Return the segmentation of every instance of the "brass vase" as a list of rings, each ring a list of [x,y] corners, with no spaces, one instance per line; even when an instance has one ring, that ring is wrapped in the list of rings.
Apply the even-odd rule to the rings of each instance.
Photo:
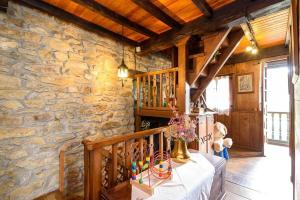
[[[181,139],[176,139],[174,145],[174,147],[171,153],[171,157],[175,159],[176,160],[180,161],[184,161],[190,159],[190,153],[187,148],[187,145],[185,141]]]

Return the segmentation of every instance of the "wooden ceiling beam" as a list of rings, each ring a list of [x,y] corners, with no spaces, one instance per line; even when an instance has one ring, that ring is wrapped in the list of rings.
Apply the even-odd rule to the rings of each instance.
[[[181,28],[181,24],[168,15],[160,9],[153,4],[150,0],[133,0],[134,3],[140,7],[148,12],[156,18],[158,19],[169,26],[175,29],[177,29]]]
[[[154,32],[132,21],[131,21],[125,17],[124,17],[100,4],[93,0],[70,0],[90,10],[107,18],[117,23],[127,27],[137,32],[147,36],[150,37],[154,37],[158,35]]]
[[[15,2],[20,3],[22,3],[33,8],[40,10],[58,18],[76,25],[86,30],[105,36],[113,39],[119,41],[123,41],[130,45],[135,46],[139,45],[138,44],[138,43],[126,37],[124,37],[116,33],[102,27],[93,23],[87,21],[81,18],[71,14],[63,10],[39,0],[15,0]]]
[[[270,9],[274,9],[274,4],[280,6],[280,3],[284,0],[259,0],[255,1],[251,0],[238,0],[226,5],[217,10],[215,10],[213,15],[210,19],[204,16],[194,20],[188,23],[178,30],[170,30],[165,32],[161,34],[156,38],[151,38],[141,43],[141,50],[140,55],[144,55],[150,53],[162,50],[173,46],[175,42],[181,38],[185,37],[187,35],[208,33],[217,31],[225,27],[228,27],[228,24],[234,21],[238,21],[236,25],[245,22],[241,20],[239,23],[239,19],[244,18],[255,11],[262,10],[261,13],[268,13],[267,11]]]
[[[192,0],[193,2],[203,14],[207,17],[211,17],[213,15],[213,11],[211,7],[210,7],[206,1],[207,0]]]
[[[222,51],[220,56],[217,62],[208,66],[208,74],[207,76],[200,79],[199,86],[193,94],[191,100],[195,103],[205,90],[211,81],[218,73],[232,54],[238,45],[242,38],[244,34],[243,30],[240,29],[240,30],[230,33],[228,37],[230,42],[229,46],[227,47]]]
[[[282,1],[276,4],[274,4],[270,6],[266,9],[262,9],[248,14],[250,15],[246,16],[251,20],[253,20],[257,18],[261,17],[274,13],[278,12],[282,10],[288,9],[290,6],[290,0],[282,0]]]
[[[252,54],[247,53],[247,52],[234,55],[230,57],[226,64],[233,64],[245,62],[255,60],[259,60],[267,58],[275,57],[280,56],[284,56],[289,54],[289,48],[284,45],[277,45],[279,46],[269,47],[271,48],[260,49],[258,53],[254,55]]]
[[[244,32],[246,37],[251,44],[252,46],[253,47],[257,49],[259,48],[257,40],[256,40],[254,31],[251,24],[247,18],[247,21],[245,23],[241,24],[241,26]]]

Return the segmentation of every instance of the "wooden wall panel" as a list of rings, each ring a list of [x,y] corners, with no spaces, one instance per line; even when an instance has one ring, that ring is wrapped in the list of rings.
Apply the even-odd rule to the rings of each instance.
[[[232,108],[228,116],[224,115],[215,115],[215,121],[219,121],[226,125],[228,132],[228,137],[231,137],[233,140],[234,146],[253,150],[258,151],[263,151],[263,137],[262,121],[263,119],[261,110],[260,112],[261,102],[261,62],[257,61],[249,61],[251,62],[240,63],[232,65],[227,65],[222,68],[218,75],[230,75],[231,77]],[[250,93],[241,94],[237,93],[237,75],[244,74],[247,73],[253,73],[254,88],[254,92]]]

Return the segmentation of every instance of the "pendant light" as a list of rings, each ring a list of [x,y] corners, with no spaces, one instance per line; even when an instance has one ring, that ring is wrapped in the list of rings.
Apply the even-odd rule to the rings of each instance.
[[[128,68],[125,63],[124,60],[124,41],[122,41],[122,49],[123,47],[122,52],[123,50],[122,55],[122,59],[121,63],[118,68],[118,77],[121,79],[122,83],[122,87],[124,87],[124,82],[125,80],[128,76]],[[124,35],[124,29],[122,25],[122,35],[124,38],[123,33]]]

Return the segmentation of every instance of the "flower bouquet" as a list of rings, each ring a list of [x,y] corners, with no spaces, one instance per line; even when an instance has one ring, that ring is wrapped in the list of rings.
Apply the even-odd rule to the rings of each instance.
[[[186,114],[182,114],[181,116],[173,105],[169,104],[170,107],[174,115],[170,120],[168,124],[170,128],[169,134],[168,137],[170,137],[175,140],[175,144],[171,154],[171,158],[176,158],[178,160],[190,159],[190,155],[187,149],[187,143],[193,141],[198,138],[197,137],[196,133],[197,121],[196,119],[192,119]]]

